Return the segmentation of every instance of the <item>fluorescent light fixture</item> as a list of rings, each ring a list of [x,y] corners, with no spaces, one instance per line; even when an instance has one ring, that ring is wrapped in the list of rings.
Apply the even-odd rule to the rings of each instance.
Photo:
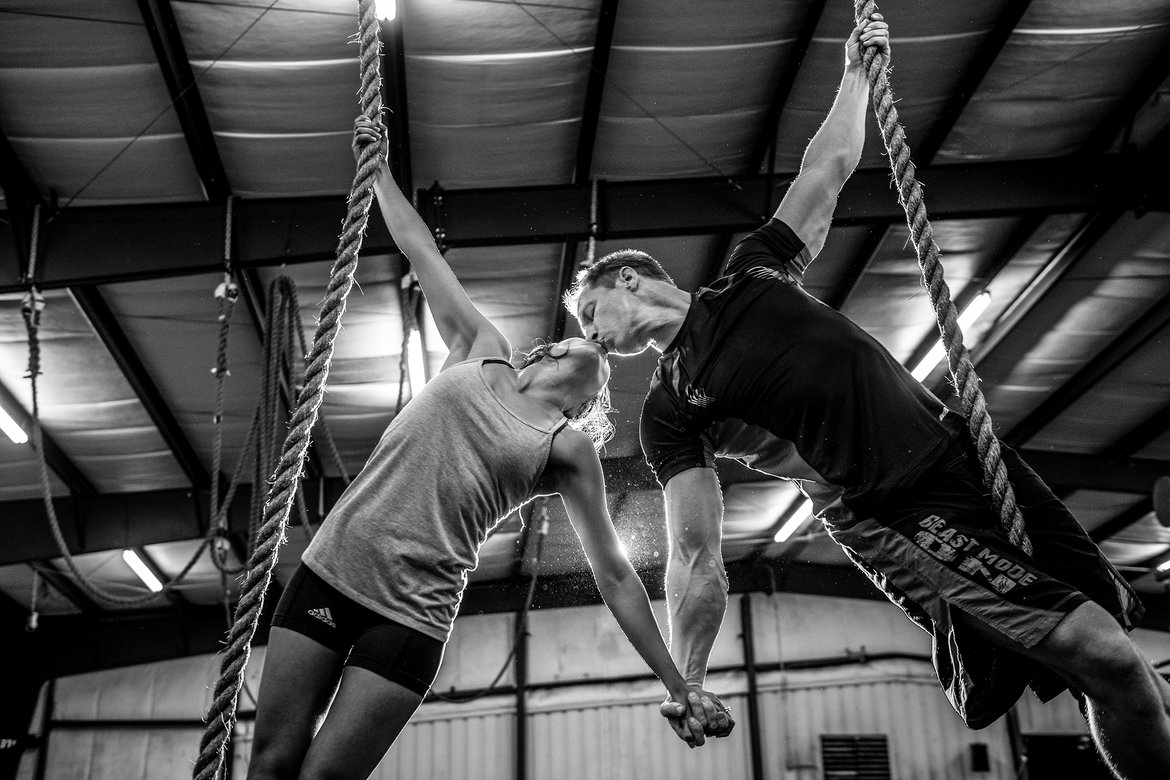
[[[163,585],[151,570],[145,564],[134,550],[130,549],[124,549],[122,553],[123,560],[148,588],[152,593],[157,593],[163,591]]]
[[[1170,572],[1170,559],[1162,562],[1156,567],[1156,571],[1161,573]]]
[[[811,499],[806,499],[795,512],[783,525],[775,534],[774,541],[780,543],[787,541],[791,536],[813,516],[813,507]]]
[[[376,16],[380,19],[386,21],[390,21],[396,18],[396,0],[376,0],[375,7]]]
[[[0,428],[14,444],[23,444],[28,442],[28,436],[24,430],[8,412],[0,405]]]
[[[990,292],[985,291],[976,296],[958,318],[959,327],[965,332],[989,306],[991,298]],[[934,369],[945,356],[945,350],[941,338],[911,372],[913,377],[919,381],[923,381]]]
[[[425,359],[420,334],[417,329],[412,329],[408,335],[407,346],[408,353],[407,358],[407,365],[412,395],[418,393],[426,383]]]

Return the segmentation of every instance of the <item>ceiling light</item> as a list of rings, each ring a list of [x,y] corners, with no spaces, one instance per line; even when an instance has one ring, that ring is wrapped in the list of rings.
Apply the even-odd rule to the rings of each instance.
[[[958,323],[961,330],[966,331],[989,306],[991,298],[990,292],[985,291],[976,296],[958,318]],[[945,356],[945,350],[941,338],[911,372],[913,377],[919,381],[923,381],[934,369]]]
[[[160,580],[142,560],[134,550],[130,549],[124,549],[122,553],[123,560],[147,587],[152,593],[157,593],[163,591],[163,586]]]
[[[1164,561],[1156,567],[1156,571],[1161,573],[1170,572],[1170,558],[1169,560]]]
[[[375,7],[376,16],[380,19],[386,21],[390,21],[396,18],[396,0],[376,0]]]
[[[14,444],[23,444],[28,442],[28,437],[26,433],[23,429],[9,413],[0,405],[0,428]]]
[[[813,507],[811,499],[806,499],[800,506],[775,534],[774,541],[778,543],[785,542],[811,518],[813,514]]]

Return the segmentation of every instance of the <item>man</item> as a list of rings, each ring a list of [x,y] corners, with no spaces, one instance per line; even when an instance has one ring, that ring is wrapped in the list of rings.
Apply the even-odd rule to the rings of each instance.
[[[911,619],[933,635],[936,671],[953,705],[971,727],[984,727],[1006,712],[1028,684],[1047,699],[1067,686],[1079,691],[1097,744],[1120,778],[1170,777],[1170,688],[1125,635],[1142,612],[1134,594],[1047,487],[1008,447],[1004,455],[1035,550],[1031,557],[1010,545],[984,495],[980,467],[964,432],[965,423],[913,378],[885,349],[852,322],[807,294],[800,285],[804,269],[824,245],[838,193],[862,155],[868,86],[861,64],[861,46],[889,51],[887,27],[877,14],[848,38],[844,76],[830,113],[805,152],[801,169],[771,221],[736,246],[720,279],[694,296],[678,289],[652,258],[633,249],[615,253],[582,272],[566,300],[586,335],[616,354],[636,354],[650,346],[663,353],[642,412],[642,447],[664,491],[671,547],[666,577],[673,654],[687,681],[701,685],[727,603],[727,585],[720,552],[721,498],[712,457],[734,457],[765,473],[798,481],[831,535],[852,559]],[[725,734],[731,724],[726,716],[713,720]],[[662,714],[678,714],[668,701]]]

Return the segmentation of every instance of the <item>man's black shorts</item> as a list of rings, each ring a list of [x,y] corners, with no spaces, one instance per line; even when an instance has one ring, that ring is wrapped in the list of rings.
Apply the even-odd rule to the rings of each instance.
[[[981,467],[973,448],[965,443],[953,445],[921,479],[885,498],[872,517],[825,521],[832,536],[864,572],[909,617],[933,635],[936,670],[950,700],[969,725],[979,728],[1003,714],[1028,684],[1046,701],[1065,687],[1061,680],[1020,656],[988,644],[973,623],[1003,638],[994,645],[1019,651],[1036,647],[1073,609],[1090,600],[1106,608],[1127,631],[1137,624],[1143,611],[1134,591],[1112,566],[1059,499],[1011,447],[1002,446],[1003,459],[1034,550],[1030,557],[1011,544],[983,486]]]
[[[347,657],[344,664],[363,668],[425,696],[434,680],[443,657],[444,643],[375,613],[340,593],[302,563],[291,578],[275,610],[272,625],[296,631]]]
[[[956,444],[922,479],[884,500],[866,528],[850,530],[848,547],[883,575],[896,591],[908,598],[931,619],[938,620],[942,602],[989,627],[1024,649],[1036,646],[1069,612],[1090,599],[1102,605],[1129,629],[1141,614],[1136,596],[1059,499],[1011,447],[1002,446],[1003,456],[1034,552],[1028,557],[1009,542],[983,486],[980,466],[972,450]]]

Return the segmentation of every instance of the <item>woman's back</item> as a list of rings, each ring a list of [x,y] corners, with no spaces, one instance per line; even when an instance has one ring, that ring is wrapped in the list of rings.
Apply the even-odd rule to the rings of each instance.
[[[479,547],[497,521],[530,497],[545,469],[553,437],[564,421],[544,429],[520,418],[502,402],[483,375],[485,363],[507,363],[500,358],[470,360],[445,369],[407,404],[386,430],[365,467],[341,497],[305,553],[304,562],[326,581],[359,603],[383,615],[438,639],[446,640],[466,581],[466,572],[476,567]]]

